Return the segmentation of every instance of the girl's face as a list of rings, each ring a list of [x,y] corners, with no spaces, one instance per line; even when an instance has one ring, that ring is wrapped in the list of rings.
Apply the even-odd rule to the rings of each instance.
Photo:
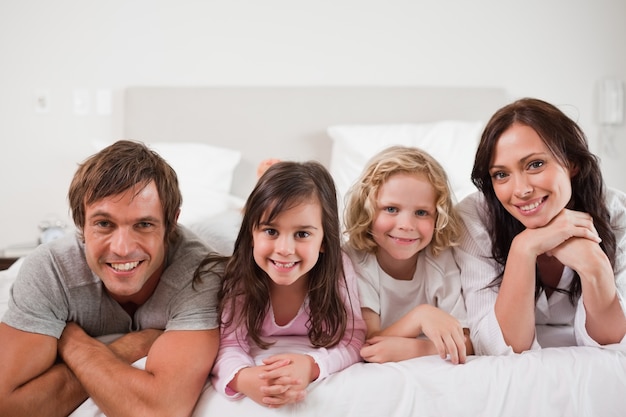
[[[379,188],[376,201],[376,211],[371,228],[374,240],[378,246],[376,256],[381,267],[388,273],[393,276],[392,270],[403,269],[403,266],[414,267],[418,252],[425,248],[432,240],[437,216],[436,207],[436,193],[434,188],[424,175],[419,174],[399,173],[389,177],[383,185]]]
[[[534,129],[528,126],[519,124],[514,124],[501,135],[496,144],[490,171],[493,186],[496,196],[506,210],[527,228],[538,228],[546,225],[560,212],[564,209],[570,200],[572,195],[571,180],[573,173],[568,169],[560,164]]]
[[[306,202],[301,203],[279,214],[271,223],[261,222],[258,228],[253,230],[253,253],[254,259],[258,266],[267,273],[275,285],[291,285],[310,271],[318,261],[319,255],[323,250],[322,245],[324,234],[322,224],[322,208],[316,198]]]

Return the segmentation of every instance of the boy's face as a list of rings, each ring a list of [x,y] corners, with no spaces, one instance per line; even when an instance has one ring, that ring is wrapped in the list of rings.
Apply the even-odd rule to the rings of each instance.
[[[154,182],[150,182],[144,189],[134,187],[119,194],[107,197],[85,207],[85,224],[84,228],[85,252],[87,263],[92,270],[103,282],[109,294],[121,304],[131,302],[137,305],[143,304],[151,295],[158,283],[164,264],[166,251],[165,240],[165,227],[161,202]]]
[[[376,254],[379,264],[383,270],[393,277],[399,279],[404,276],[406,271],[414,271],[418,253],[431,242],[437,217],[436,204],[436,194],[434,188],[425,176],[405,173],[398,173],[389,177],[383,185],[379,188],[376,200],[376,210],[371,228],[374,240],[378,246]]]

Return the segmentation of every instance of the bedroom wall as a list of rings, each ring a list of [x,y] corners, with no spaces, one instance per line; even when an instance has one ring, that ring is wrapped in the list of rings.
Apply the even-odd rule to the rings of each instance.
[[[66,201],[66,190],[77,163],[93,152],[92,140],[117,140],[123,131],[120,116],[123,88],[135,85],[380,85],[490,86],[505,88],[511,98],[534,95],[560,105],[583,126],[601,160],[608,184],[626,191],[626,128],[622,125],[612,132],[614,149],[599,139],[600,129],[594,118],[594,84],[603,77],[618,77],[626,82],[626,55],[622,44],[626,36],[626,2],[619,0],[573,1],[563,0],[517,2],[497,0],[453,0],[431,1],[399,0],[321,0],[308,2],[287,0],[240,0],[220,1],[110,0],[106,2],[24,0],[17,2],[0,1],[0,196],[0,247],[37,240],[39,222],[53,216],[69,222]],[[74,113],[74,90],[86,92],[90,105],[85,114]],[[49,113],[36,113],[34,101],[39,95],[49,99]],[[95,101],[98,90],[112,93],[111,115],[105,99],[98,108]]]

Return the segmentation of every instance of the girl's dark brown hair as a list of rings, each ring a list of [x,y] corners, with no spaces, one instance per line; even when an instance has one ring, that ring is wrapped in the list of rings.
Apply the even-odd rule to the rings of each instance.
[[[161,157],[142,143],[128,140],[120,140],[96,153],[80,164],[74,176],[69,189],[68,196],[71,213],[79,234],[82,239],[85,222],[85,207],[104,198],[124,192],[135,186],[139,186],[138,192],[154,180],[162,207],[166,233],[164,238],[168,242],[173,242],[177,237],[176,223],[179,210],[182,203],[182,196],[179,188],[177,176],[172,167]]]
[[[514,124],[524,125],[534,129],[550,151],[563,167],[576,170],[576,174],[571,178],[572,197],[567,207],[573,210],[589,213],[593,219],[595,227],[602,241],[600,245],[614,267],[615,262],[616,248],[616,239],[610,225],[610,216],[605,203],[605,188],[598,159],[589,149],[587,139],[579,126],[555,106],[539,99],[523,98],[503,107],[494,114],[483,131],[476,155],[471,177],[473,182],[484,195],[486,199],[490,223],[488,227],[492,242],[492,256],[502,267],[501,274],[494,284],[499,286],[513,238],[524,230],[524,226],[506,211],[496,196],[489,170],[493,160],[495,146],[501,135]],[[572,303],[580,296],[581,291],[580,276],[576,273],[568,292]],[[536,278],[536,297],[545,289],[537,271]]]
[[[316,347],[331,347],[340,342],[347,327],[348,314],[341,297],[341,286],[347,287],[343,270],[340,228],[336,191],[333,179],[325,168],[318,162],[295,162],[283,161],[273,165],[262,175],[246,202],[241,227],[235,243],[232,256],[226,258],[209,253],[196,272],[197,280],[207,271],[216,271],[216,265],[225,264],[222,289],[219,294],[220,311],[228,310],[234,313],[227,317],[222,316],[222,328],[235,328],[245,325],[251,338],[259,347],[266,348],[272,344],[261,338],[261,327],[270,306],[269,276],[253,261],[253,231],[263,223],[269,223],[283,212],[303,202],[318,201],[322,209],[323,249],[316,264],[308,274],[308,304],[310,318],[307,324],[309,340]]]

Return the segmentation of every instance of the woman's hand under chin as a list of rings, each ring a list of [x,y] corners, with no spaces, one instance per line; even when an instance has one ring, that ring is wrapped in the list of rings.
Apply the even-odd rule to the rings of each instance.
[[[593,224],[593,220],[589,214],[582,212],[566,209],[564,209],[546,225],[542,227],[531,229],[526,229],[515,238],[522,246],[536,257],[544,253],[556,257],[555,250],[568,241],[573,238],[580,238],[588,244],[597,245],[601,241]],[[569,265],[561,259],[558,259],[565,265]],[[572,246],[579,249],[579,245]]]

